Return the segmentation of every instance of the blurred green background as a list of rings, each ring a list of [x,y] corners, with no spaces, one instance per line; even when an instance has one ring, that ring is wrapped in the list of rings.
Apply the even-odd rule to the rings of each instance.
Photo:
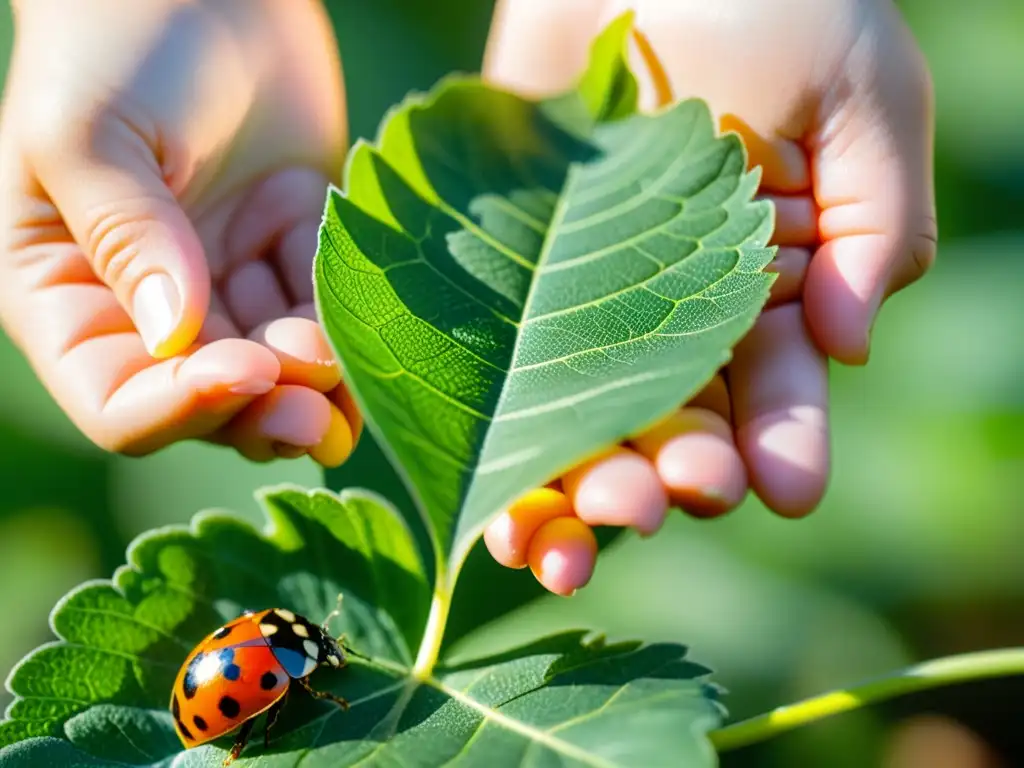
[[[866,369],[833,368],[834,480],[820,511],[800,523],[777,519],[752,500],[723,520],[703,523],[677,516],[654,541],[628,542],[605,557],[592,584],[572,601],[545,599],[476,637],[476,648],[569,626],[591,626],[615,635],[684,641],[697,659],[715,667],[733,716],[741,717],[930,656],[1022,643],[1024,619],[1024,210],[1024,2],[990,0],[978,5],[910,0],[900,4],[932,67],[937,97],[936,181],[941,237],[939,262],[928,278],[887,305],[876,327],[872,361]],[[141,460],[108,456],[91,447],[59,412],[16,351],[0,336],[0,612],[0,675],[30,648],[49,639],[47,611],[66,590],[85,579],[110,576],[132,536],[149,527],[183,521],[200,508],[227,507],[259,520],[251,492],[257,486],[284,481],[318,485],[321,476],[309,460],[255,467],[223,450],[187,444]],[[353,137],[372,137],[382,113],[412,88],[427,88],[448,70],[478,70],[492,3],[470,0],[418,3],[407,0],[331,2],[345,61]],[[840,718],[729,759],[728,765],[878,765],[878,728],[906,712],[939,709],[956,713],[998,746],[1010,751],[1017,726],[1003,728],[998,715],[1009,694],[1005,684],[997,689],[970,689],[910,700],[876,714]],[[11,32],[8,7],[0,0],[0,75],[5,68]]]

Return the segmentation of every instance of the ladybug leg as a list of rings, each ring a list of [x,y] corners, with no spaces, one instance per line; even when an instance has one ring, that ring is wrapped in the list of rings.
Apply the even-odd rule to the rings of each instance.
[[[271,730],[276,724],[278,718],[287,698],[287,689],[285,695],[267,711],[264,739],[264,745],[267,749],[270,744],[270,734]]]
[[[228,756],[223,762],[223,766],[228,766],[241,755],[250,737],[254,724],[254,719],[250,719],[244,723]]]
[[[312,688],[309,683],[307,678],[299,678],[298,681],[314,698],[321,700],[328,700],[333,702],[346,711],[349,709],[349,704],[345,699],[325,691],[318,691]]]

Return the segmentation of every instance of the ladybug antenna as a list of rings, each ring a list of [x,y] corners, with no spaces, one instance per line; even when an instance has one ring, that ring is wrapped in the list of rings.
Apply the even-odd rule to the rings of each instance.
[[[322,623],[322,627],[327,631],[330,621],[341,614],[341,606],[343,598],[343,593],[339,593],[337,599],[336,606],[327,616]]]

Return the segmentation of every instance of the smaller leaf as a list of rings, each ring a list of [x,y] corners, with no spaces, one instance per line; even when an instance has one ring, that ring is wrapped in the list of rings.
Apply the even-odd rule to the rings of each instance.
[[[319,622],[333,609],[339,592],[345,595],[344,614],[332,629],[346,632],[352,645],[365,654],[393,664],[410,664],[425,624],[430,595],[413,539],[398,514],[379,498],[366,492],[332,493],[280,487],[259,494],[271,524],[264,535],[236,518],[208,513],[197,514],[191,528],[175,526],[144,534],[130,546],[127,565],[118,570],[112,581],[89,582],[69,593],[52,612],[51,625],[61,641],[41,646],[18,665],[9,677],[8,688],[17,696],[0,725],[0,747],[32,737],[63,735],[90,748],[115,743],[102,734],[140,721],[132,712],[166,708],[174,678],[187,653],[212,629],[247,608],[288,607]]]
[[[578,91],[591,114],[597,122],[608,122],[630,116],[637,111],[638,89],[636,80],[628,64],[627,41],[633,27],[634,13],[628,10],[610,23],[592,44],[589,65],[578,85]]]

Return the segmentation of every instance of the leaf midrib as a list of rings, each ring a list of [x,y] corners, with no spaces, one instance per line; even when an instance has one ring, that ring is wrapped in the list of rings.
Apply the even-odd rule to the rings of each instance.
[[[496,709],[482,704],[464,692],[449,687],[434,677],[422,678],[423,683],[432,687],[457,702],[480,713],[484,722],[491,722],[529,739],[531,743],[541,744],[556,752],[579,761],[594,768],[618,768],[615,764],[599,758],[571,743],[554,736],[550,733],[505,715]]]
[[[565,179],[559,191],[556,205],[551,217],[546,235],[534,266],[533,276],[523,304],[520,322],[516,324],[517,329],[512,358],[509,362],[508,373],[503,379],[501,389],[490,422],[479,448],[469,468],[472,473],[472,478],[459,505],[459,520],[465,510],[465,501],[470,496],[479,476],[477,471],[487,453],[488,444],[494,431],[493,424],[502,412],[510,391],[511,371],[515,370],[522,350],[521,335],[527,321],[540,279],[543,267],[557,238],[556,232],[564,219],[568,206],[568,190],[575,179],[578,165],[572,162],[568,167]],[[464,559],[469,550],[460,553],[457,544],[451,548],[451,553],[459,555],[459,559]],[[468,536],[471,541],[475,536]],[[454,529],[458,530],[457,522]],[[463,538],[468,538],[465,532]]]

